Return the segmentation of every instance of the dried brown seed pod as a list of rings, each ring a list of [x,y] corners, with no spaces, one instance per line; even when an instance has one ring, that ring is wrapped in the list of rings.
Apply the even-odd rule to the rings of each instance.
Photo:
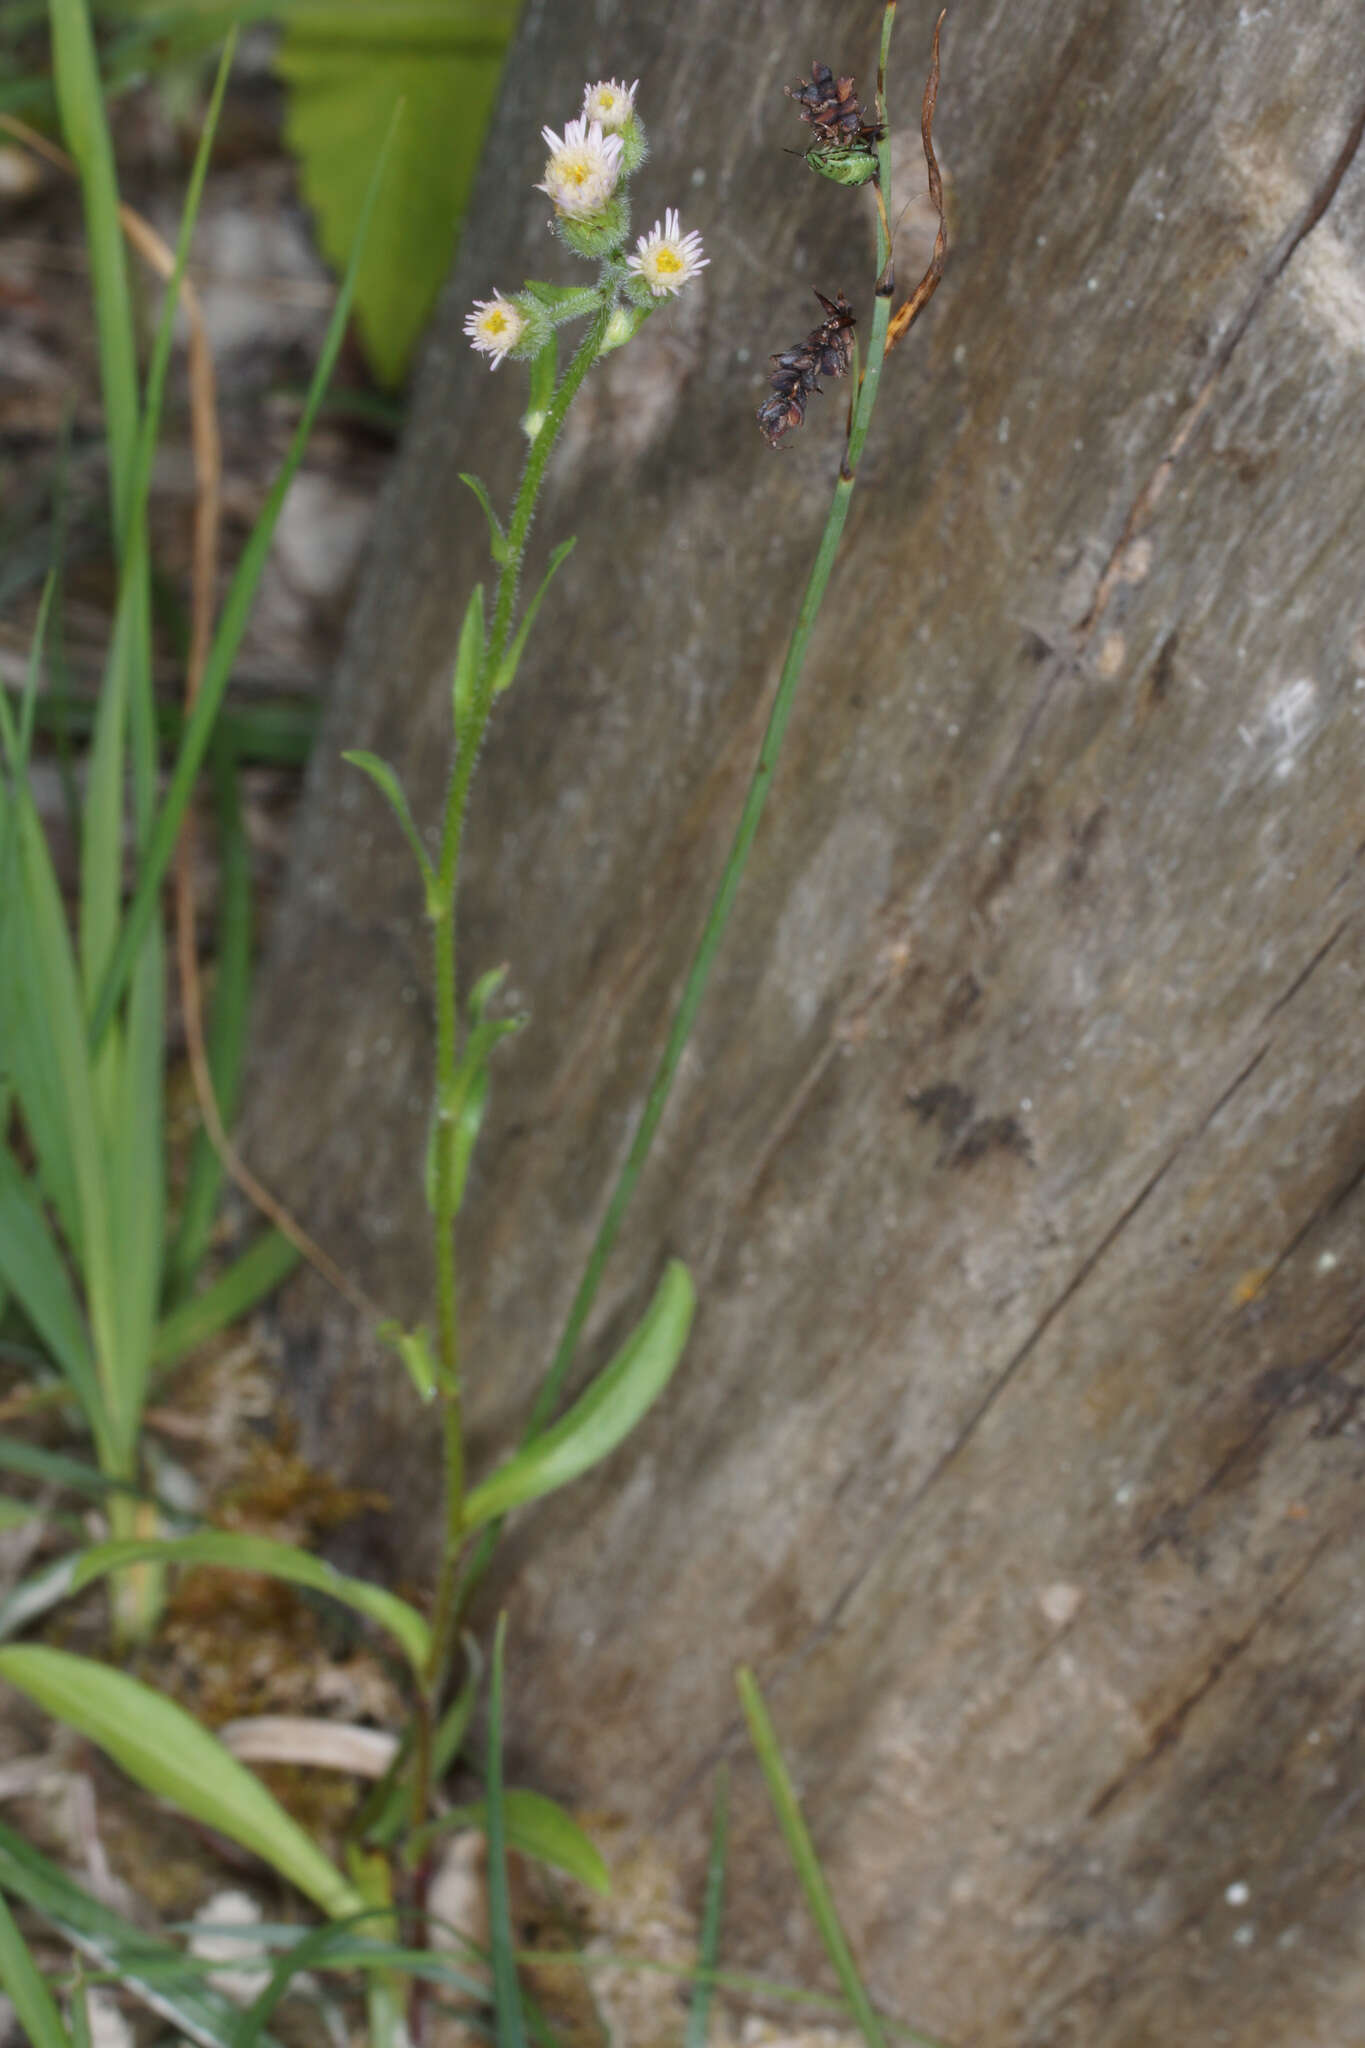
[[[772,356],[771,394],[760,405],[755,416],[770,446],[776,448],[786,433],[803,424],[808,396],[821,390],[820,376],[844,376],[851,365],[855,316],[841,291],[833,301],[817,290],[816,295],[825,311],[825,319],[796,346]]]

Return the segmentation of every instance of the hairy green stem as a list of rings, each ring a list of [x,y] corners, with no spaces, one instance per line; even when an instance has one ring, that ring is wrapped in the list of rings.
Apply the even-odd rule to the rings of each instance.
[[[533,1404],[521,1439],[524,1444],[546,1426],[553,1414],[627,1210],[648,1157],[723,938],[772,783],[811,638],[824,599],[847,518],[858,464],[867,436],[879,386],[894,287],[891,243],[887,229],[892,155],[886,133],[885,74],[897,0],[889,0],[884,12],[878,71],[877,112],[884,132],[878,146],[877,268],[874,307],[863,372],[857,380],[848,438],[830,508],[802,599],[753,774],[730,851],[691,962],[679,1004],[654,1073],[641,1119],[599,1226],[552,1362]],[[500,1521],[486,1529],[465,1571],[453,1609],[453,1628],[487,1567],[501,1531]]]
[[[770,790],[815,623],[821,609],[848,514],[858,463],[867,435],[879,385],[893,289],[890,246],[883,224],[887,214],[879,209],[877,237],[878,280],[865,369],[856,395],[848,441],[825,525],[799,609],[753,775],[734,836],[634,1138],[594,1240],[559,1343],[528,1420],[526,1436],[534,1436],[552,1416],[609,1257],[652,1145],[729,919]],[[887,207],[890,199],[890,150],[884,138],[878,148],[879,180]],[[895,13],[893,0],[884,17],[879,93]]]
[[[445,1542],[432,1611],[432,1647],[427,1673],[427,1724],[447,1677],[458,1615],[458,1569],[463,1530],[465,1470],[457,1296],[455,1159],[448,1128],[454,1115],[459,1062],[458,989],[455,926],[460,857],[472,775],[491,712],[495,683],[510,639],[516,596],[529,534],[548,461],[571,404],[600,352],[616,301],[615,278],[607,276],[594,320],[558,385],[526,460],[507,533],[507,556],[499,577],[492,616],[469,711],[456,737],[456,756],[447,790],[439,862],[432,899],[437,1038],[435,1090],[437,1129],[433,1223],[437,1291],[438,1383],[443,1432]],[[430,1789],[431,1749],[420,1730],[414,1768],[414,1815],[424,1816]]]

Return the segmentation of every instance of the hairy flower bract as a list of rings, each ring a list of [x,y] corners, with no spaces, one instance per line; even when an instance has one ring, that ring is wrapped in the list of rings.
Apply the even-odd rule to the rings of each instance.
[[[572,219],[587,219],[601,212],[611,199],[620,175],[622,147],[620,136],[604,134],[601,121],[582,118],[567,124],[562,139],[547,127],[542,132],[551,153],[545,167],[545,177],[536,188],[548,193],[560,213]]]
[[[682,236],[677,210],[667,209],[663,225],[656,221],[652,233],[638,238],[636,252],[627,259],[627,266],[657,298],[674,295],[711,260],[703,255],[701,237],[696,230]]]

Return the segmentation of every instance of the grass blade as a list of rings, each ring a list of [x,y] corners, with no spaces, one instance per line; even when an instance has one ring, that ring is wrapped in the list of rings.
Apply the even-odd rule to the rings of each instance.
[[[14,2007],[16,2015],[32,2048],[71,2048],[71,2038],[62,2023],[59,2011],[2,1895],[0,1895],[0,1981]]]
[[[84,204],[110,455],[110,479],[116,532],[123,536],[131,490],[138,415],[134,330],[112,147],[105,115],[104,99],[86,0],[49,0],[53,73],[63,135],[78,167]]]
[[[151,1358],[156,1368],[169,1368],[203,1342],[239,1320],[284,1281],[299,1262],[299,1251],[274,1229],[264,1232],[209,1288],[183,1302],[163,1319],[152,1343]]]
[[[41,1341],[66,1378],[87,1416],[99,1410],[99,1394],[85,1324],[65,1267],[32,1181],[22,1173],[8,1149],[0,1144],[0,1279],[19,1303]]]
[[[94,1010],[90,1026],[92,1042],[98,1046],[111,1021],[144,936],[157,911],[160,892],[250,613],[283,501],[303,455],[342,342],[354,294],[356,274],[372,207],[383,175],[394,131],[392,124],[368,188],[352,256],[326,334],[302,414],[283,465],[244,550],[226,598],[195,705],[186,721],[182,742],[161,809],[143,850],[139,879]]]
[[[489,1695],[486,1782],[487,1886],[497,2048],[527,2048],[517,1971],[506,1856],[507,1838],[503,1785],[502,1740],[503,1677],[506,1615],[499,1616],[495,1633]]]
[[[251,972],[252,915],[250,860],[238,789],[238,763],[220,730],[210,754],[217,820],[219,863],[219,909],[212,1008],[206,1049],[210,1074],[224,1129],[231,1130],[239,1103],[246,1044]],[[187,1184],[176,1235],[167,1263],[166,1300],[174,1304],[188,1298],[207,1248],[224,1179],[224,1166],[205,1129],[199,1128],[193,1144]]]
[[[134,1538],[93,1545],[78,1555],[72,1590],[77,1590],[105,1574],[135,1563],[201,1565],[267,1576],[304,1587],[340,1602],[383,1627],[400,1645],[419,1675],[430,1653],[430,1633],[425,1619],[409,1604],[380,1586],[341,1573],[325,1561],[292,1545],[271,1539],[217,1529],[178,1538]]]
[[[728,1772],[723,1762],[717,1772],[713,1802],[712,1827],[698,1955],[698,1973],[689,2006],[684,2048],[706,2048],[711,2005],[714,1996],[728,1848]]]
[[[861,1979],[826,1882],[762,1697],[751,1672],[743,1667],[737,1672],[737,1685],[745,1718],[767,1788],[810,1912],[853,2017],[868,2048],[886,2048],[886,2038]]]
[[[199,1985],[192,1977],[196,1968],[171,1945],[151,1937],[90,1896],[10,1828],[0,1822],[0,1890],[23,1901],[86,1958],[118,1979],[124,1986],[198,2048],[232,2048],[240,2014],[223,1996]]]

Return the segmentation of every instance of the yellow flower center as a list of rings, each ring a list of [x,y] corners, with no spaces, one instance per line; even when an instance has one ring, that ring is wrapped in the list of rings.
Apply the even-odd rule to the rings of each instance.
[[[656,252],[654,265],[656,273],[661,276],[671,276],[680,273],[684,267],[682,259],[676,250],[664,246]]]
[[[562,170],[565,181],[579,188],[586,183],[589,176],[589,170],[587,165],[580,159],[575,161],[568,161],[563,165]]]
[[[486,332],[491,336],[500,336],[509,329],[510,322],[506,313],[503,308],[494,308],[487,315],[484,323]]]

